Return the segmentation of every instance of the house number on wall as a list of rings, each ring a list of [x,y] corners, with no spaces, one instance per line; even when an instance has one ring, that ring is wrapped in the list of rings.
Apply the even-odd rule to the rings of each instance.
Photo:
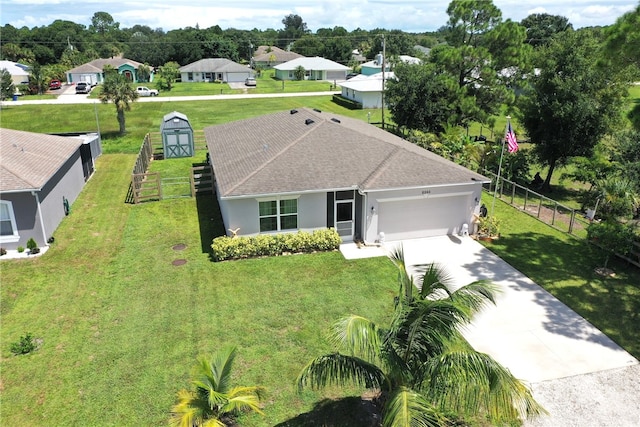
[[[430,194],[430,190],[422,190],[421,194],[424,195]]]

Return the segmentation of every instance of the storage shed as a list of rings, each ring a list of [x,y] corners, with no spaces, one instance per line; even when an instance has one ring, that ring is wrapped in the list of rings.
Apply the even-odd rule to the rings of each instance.
[[[164,159],[170,158],[189,157],[194,156],[194,139],[193,130],[186,115],[175,111],[164,116],[160,129],[162,135]]]

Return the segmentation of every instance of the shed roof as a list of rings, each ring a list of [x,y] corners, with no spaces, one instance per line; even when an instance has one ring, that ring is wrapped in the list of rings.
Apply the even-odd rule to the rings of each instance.
[[[179,68],[180,72],[248,72],[251,70],[248,67],[225,58],[205,58]]]
[[[382,92],[383,89],[382,72],[368,76],[362,75],[356,76],[344,82],[340,83],[340,87],[348,88],[360,92]],[[387,72],[385,75],[385,80],[396,79],[394,72]]]
[[[205,128],[205,135],[220,195],[223,198],[344,189],[356,186],[363,191],[461,184],[468,184],[473,180],[485,182],[487,178],[365,122],[331,113],[324,113],[305,108],[285,111]]]
[[[11,192],[35,190],[41,189],[77,150],[83,142],[82,138],[58,136],[0,128],[0,192]]]
[[[183,129],[187,128],[192,129],[192,128],[186,115],[183,114],[176,111],[174,111],[165,115],[164,114],[162,125],[161,123],[160,130],[162,131],[166,129]],[[177,121],[173,119],[177,119]]]
[[[300,57],[275,66],[275,69],[284,71],[293,70],[300,66],[307,70],[316,70],[345,71],[351,69],[348,67],[330,60],[315,56],[317,57]]]

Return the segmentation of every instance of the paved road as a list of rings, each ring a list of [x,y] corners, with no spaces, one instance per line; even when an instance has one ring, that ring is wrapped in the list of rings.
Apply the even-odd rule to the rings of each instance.
[[[246,99],[251,98],[268,98],[330,96],[341,93],[338,91],[326,91],[324,92],[272,93],[264,94],[252,94],[210,95],[188,96],[172,96],[142,97],[138,98],[136,102],[173,102],[186,101],[219,100],[237,99],[242,98]],[[64,85],[56,99],[17,101],[6,100],[1,104],[6,106],[17,105],[54,104],[87,104],[100,103],[99,99],[91,98],[84,94],[75,94],[75,85]]]

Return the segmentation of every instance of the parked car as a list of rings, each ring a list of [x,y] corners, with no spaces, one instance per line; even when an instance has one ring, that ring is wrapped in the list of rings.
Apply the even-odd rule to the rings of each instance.
[[[246,86],[257,86],[257,82],[255,78],[253,77],[248,77],[250,78],[246,78],[245,83]]]
[[[54,79],[52,80],[51,80],[49,85],[49,89],[52,90],[60,89],[62,85],[60,80]]]
[[[76,94],[89,94],[91,91],[92,87],[90,83],[82,82],[77,82],[75,90]]]
[[[152,89],[147,88],[149,87],[142,86],[138,86],[136,89],[137,94],[142,97],[151,96],[156,96],[159,94],[158,90]]]

